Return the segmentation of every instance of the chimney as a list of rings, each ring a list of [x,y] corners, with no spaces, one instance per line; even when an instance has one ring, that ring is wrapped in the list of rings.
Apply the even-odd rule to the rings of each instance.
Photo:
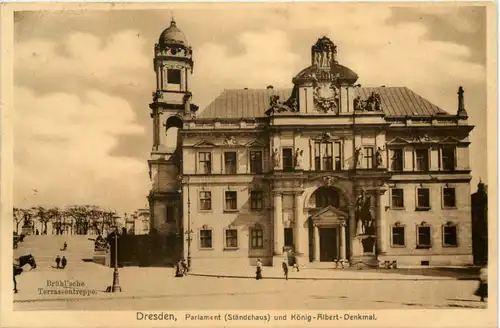
[[[268,85],[267,87],[268,91],[269,89],[273,89],[275,88],[271,85]]]
[[[457,116],[461,118],[465,118],[465,120],[468,116],[467,113],[465,109],[464,102],[464,90],[462,86],[460,86],[458,90],[458,107]]]

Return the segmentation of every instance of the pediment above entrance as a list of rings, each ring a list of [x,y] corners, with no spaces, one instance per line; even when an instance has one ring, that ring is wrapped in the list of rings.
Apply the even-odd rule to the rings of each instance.
[[[348,218],[348,214],[332,206],[327,206],[311,216],[311,220],[315,226],[320,225],[338,225],[345,224]]]

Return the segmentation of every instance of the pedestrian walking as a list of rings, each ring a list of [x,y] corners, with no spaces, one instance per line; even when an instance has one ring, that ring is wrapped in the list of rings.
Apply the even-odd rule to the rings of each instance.
[[[63,250],[66,251],[67,249],[67,245],[66,240],[63,245]]]
[[[62,269],[66,269],[65,268],[67,264],[67,258],[66,260],[65,256],[63,256],[61,262]]]
[[[289,269],[287,261],[287,259],[286,257],[283,261],[282,266],[284,274],[286,280],[288,280],[288,275]]]
[[[182,265],[182,261],[180,259],[176,264],[175,277],[183,277],[184,275],[184,270]]]
[[[480,269],[479,278],[479,285],[475,293],[475,295],[480,297],[480,301],[483,302],[485,301],[485,298],[488,298],[488,276],[487,267],[485,267]]]
[[[188,267],[184,258],[181,261],[181,265],[183,270],[183,274],[186,275],[187,275],[188,269]]]
[[[59,269],[60,267],[60,265],[61,259],[59,255],[58,254],[55,260],[56,264],[56,268]]]
[[[261,280],[262,278],[262,263],[259,258],[257,261],[256,276],[256,280]]]

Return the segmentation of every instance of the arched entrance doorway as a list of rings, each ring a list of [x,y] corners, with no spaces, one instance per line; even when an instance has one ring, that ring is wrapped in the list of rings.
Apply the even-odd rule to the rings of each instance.
[[[339,190],[333,187],[320,187],[310,197],[308,206],[309,208],[309,258],[310,262],[333,262],[347,259],[347,254],[349,254],[348,238],[349,234],[348,227],[348,205],[346,200],[339,191]]]

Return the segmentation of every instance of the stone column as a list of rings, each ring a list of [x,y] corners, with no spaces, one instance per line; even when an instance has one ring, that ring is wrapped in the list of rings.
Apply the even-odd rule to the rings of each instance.
[[[386,190],[377,190],[376,194],[377,204],[377,246],[378,254],[385,254],[388,248],[386,247],[388,239],[387,234],[387,226],[384,209],[382,201],[382,196]]]
[[[274,255],[281,255],[283,252],[283,237],[284,232],[283,228],[283,224],[282,197],[281,193],[275,192],[273,196],[274,198]]]
[[[340,224],[340,258],[342,261],[346,260],[346,223],[344,222]]]
[[[298,256],[302,255],[301,242],[301,236],[303,228],[303,218],[302,211],[303,211],[300,205],[300,193],[299,195],[298,193],[294,195],[294,209],[295,211],[294,216],[295,222],[294,231],[295,254]]]
[[[313,238],[314,246],[314,260],[315,262],[319,262],[320,260],[320,239],[319,228],[318,226],[314,226],[314,240]]]

